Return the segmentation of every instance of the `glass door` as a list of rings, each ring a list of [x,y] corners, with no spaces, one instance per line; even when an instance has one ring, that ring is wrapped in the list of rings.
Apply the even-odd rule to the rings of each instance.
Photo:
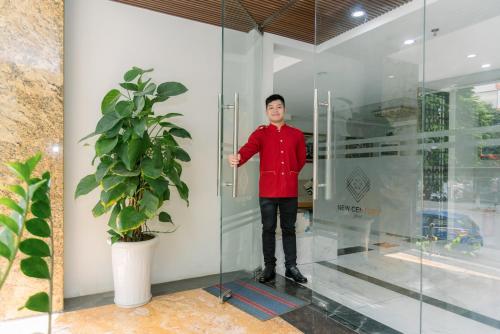
[[[317,0],[316,5],[316,33],[314,111],[314,148],[313,277],[312,282],[313,302],[328,309],[333,317],[362,331],[418,333],[421,301],[421,261],[419,219],[422,203],[419,187],[422,183],[422,154],[419,148],[419,132],[423,70],[423,53],[424,1],[413,1],[380,15],[365,1],[354,1],[358,6],[344,7],[334,0]]]
[[[223,0],[222,8],[222,92],[219,98],[219,128],[218,153],[219,157],[218,184],[220,216],[220,296],[222,301],[231,296],[231,289],[224,285],[230,281],[253,276],[260,266],[260,211],[258,203],[258,189],[259,161],[257,155],[238,169],[230,166],[227,159],[229,154],[235,154],[261,122],[264,111],[260,96],[262,65],[262,34],[256,29],[257,25],[237,0]]]

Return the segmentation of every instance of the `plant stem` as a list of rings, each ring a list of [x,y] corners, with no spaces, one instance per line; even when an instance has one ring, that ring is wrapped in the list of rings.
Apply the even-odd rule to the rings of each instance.
[[[48,322],[48,334],[51,334],[52,317],[53,297],[53,290],[54,268],[54,235],[53,237],[54,231],[53,226],[54,226],[53,222],[51,218],[49,218],[51,234],[50,233],[51,253],[50,263],[51,269],[50,268],[49,290],[49,301]]]

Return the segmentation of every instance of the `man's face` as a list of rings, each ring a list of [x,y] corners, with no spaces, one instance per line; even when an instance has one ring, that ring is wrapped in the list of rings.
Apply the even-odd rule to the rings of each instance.
[[[274,100],[267,105],[266,109],[266,113],[271,123],[279,123],[283,121],[284,120],[285,108],[281,100]]]

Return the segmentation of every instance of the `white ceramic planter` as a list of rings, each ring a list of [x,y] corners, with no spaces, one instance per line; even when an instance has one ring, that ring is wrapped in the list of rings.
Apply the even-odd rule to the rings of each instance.
[[[127,308],[137,307],[148,303],[151,299],[151,264],[154,251],[158,238],[155,236],[154,238],[146,241],[134,242],[117,242],[112,245],[112,260],[114,287],[115,294],[114,301],[117,306]]]

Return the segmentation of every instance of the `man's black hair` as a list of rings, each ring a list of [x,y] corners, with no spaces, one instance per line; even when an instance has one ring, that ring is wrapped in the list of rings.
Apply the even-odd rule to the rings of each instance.
[[[279,100],[282,102],[284,108],[285,106],[285,101],[283,97],[281,95],[277,94],[274,94],[265,99],[266,107],[267,109],[268,104],[274,101]]]

